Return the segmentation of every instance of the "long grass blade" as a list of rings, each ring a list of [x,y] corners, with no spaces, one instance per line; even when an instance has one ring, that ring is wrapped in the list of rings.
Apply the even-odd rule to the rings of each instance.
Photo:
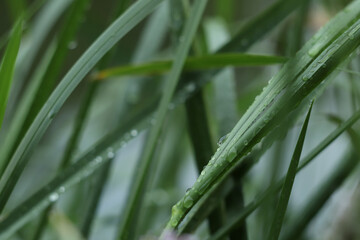
[[[27,31],[26,35],[24,35],[16,64],[16,69],[14,77],[13,87],[11,93],[9,101],[10,105],[10,110],[15,111],[18,100],[25,81],[32,70],[32,65],[38,55],[40,50],[45,46],[45,40],[62,14],[67,8],[70,4],[72,0],[65,0],[61,1],[53,0],[48,0],[47,4],[43,7],[30,26],[31,31]],[[12,112],[10,112],[10,116],[12,116]]]
[[[227,53],[225,54],[218,54],[205,56],[191,57],[187,58],[184,67],[184,71],[195,71],[213,69],[221,68],[229,66],[260,66],[278,64],[284,63],[287,59],[283,57],[273,56],[266,56],[245,54],[231,53]],[[163,74],[170,70],[172,64],[172,60],[165,60],[163,61],[158,61],[147,63],[140,64],[136,65],[129,65],[112,68],[103,70],[96,74],[93,78],[95,80],[102,80],[106,78],[112,77],[116,77],[128,75],[156,75]]]
[[[325,179],[318,189],[310,198],[310,199],[299,212],[297,216],[293,218],[294,220],[286,230],[282,239],[287,240],[293,239],[297,236],[301,236],[304,231],[307,227],[311,221],[321,210],[332,195],[342,184],[356,168],[359,162],[360,152],[358,148],[360,142],[360,138],[358,134],[351,128],[347,129],[352,144],[353,150],[350,151],[338,165],[326,180]],[[330,115],[329,117],[331,121],[333,121],[340,125],[343,121],[339,117]]]
[[[200,21],[207,2],[207,0],[200,0],[195,2],[183,32],[183,40],[179,45],[177,49],[174,62],[164,89],[164,94],[159,105],[155,118],[156,122],[154,126],[150,131],[146,146],[138,168],[127,200],[128,204],[125,209],[125,213],[123,216],[123,221],[120,228],[118,239],[132,239],[136,236],[134,229],[136,225],[138,216],[138,209],[141,207],[142,197],[146,189],[146,183],[149,176],[149,169],[150,169],[157,141],[160,134],[161,128],[165,119],[168,106],[172,98],[188,53]]]
[[[147,59],[158,51],[161,43],[166,31],[166,25],[163,21],[167,19],[167,6],[165,1],[151,17],[147,23],[144,32],[143,32],[136,50],[131,60],[134,62]],[[96,214],[102,193],[109,177],[109,173],[113,164],[112,161],[101,169],[95,184],[94,189],[95,189],[89,201],[89,205],[85,213],[83,222],[81,226],[81,229],[85,237],[89,236]],[[125,95],[121,109],[119,121],[121,125],[123,117],[128,116],[128,110],[133,108],[134,105],[125,100],[130,96]],[[121,14],[125,9],[125,1],[121,1],[118,6],[117,14]],[[107,65],[102,61],[99,67]],[[127,89],[133,85],[128,84]],[[92,82],[91,86],[98,83]]]
[[[24,124],[23,129],[18,138],[19,138],[18,143],[19,142],[43,105],[53,90],[57,79],[61,70],[66,57],[69,50],[68,46],[75,37],[76,32],[77,32],[82,19],[84,15],[85,9],[89,2],[89,0],[77,0],[73,2],[65,19],[57,41],[58,44],[54,55],[49,64],[49,66],[42,80],[41,85],[37,92],[31,107],[32,110],[27,117]]]
[[[30,151],[34,148],[57,113],[65,101],[75,88],[94,66],[117,42],[120,39],[149,14],[163,1],[161,0],[143,0],[137,2],[127,11],[121,16],[109,27],[105,31],[89,48],[75,64],[66,75],[54,91],[29,128],[14,154],[8,167],[5,171],[0,181],[0,209],[2,211],[17,181],[27,162]]]
[[[359,155],[354,152],[350,152],[345,156],[335,168],[333,172],[322,182],[315,192],[315,194],[310,197],[310,199],[304,207],[300,209],[299,213],[296,217],[294,222],[288,227],[284,233],[284,236],[280,239],[288,240],[295,239],[301,235],[314,217],[319,213],[329,199],[333,194],[343,183],[350,175],[356,168],[359,162]]]
[[[0,147],[0,153],[1,151],[0,160],[0,176],[2,175],[7,165],[10,160],[9,156],[12,149],[12,147],[15,142],[18,135],[20,134],[21,128],[29,111],[31,111],[31,104],[37,90],[40,86],[41,80],[48,66],[48,64],[55,51],[55,45],[54,43],[49,46],[44,55],[42,60],[39,62],[38,66],[30,80],[30,82],[18,104],[17,110],[10,125],[7,130],[6,135],[4,142]]]
[[[0,69],[0,130],[2,125],[2,124],[7,104],[8,97],[12,83],[14,72],[15,64],[17,57],[20,45],[22,28],[22,20],[18,20],[14,26],[12,34],[9,40],[9,43],[6,50],[1,62]]]
[[[268,239],[271,240],[277,240],[279,237],[285,215],[290,197],[293,185],[297,171],[297,169],[300,159],[303,146],[309,121],[313,104],[312,102],[305,120],[302,127],[292,158],[288,169],[283,187],[277,205],[275,212],[274,218],[271,225],[269,234]]]
[[[184,204],[185,199],[191,197],[195,204],[208,191],[214,189],[219,179],[223,179],[222,176],[228,176],[238,163],[239,165],[243,156],[255,146],[273,127],[277,125],[311,93],[321,83],[358,47],[357,39],[360,35],[358,27],[360,23],[359,17],[360,11],[360,1],[355,1],[335,17],[323,28],[299,51],[295,57],[288,61],[282,69],[270,82],[270,83],[256,99],[231,132],[226,140],[220,147],[191,189],[174,207],[172,217],[167,226],[175,229],[191,208]]]
[[[274,194],[280,190],[285,180],[285,176],[274,185],[269,187],[261,194],[255,198],[252,202],[248,204],[241,213],[228,222],[228,224],[221,229],[213,236],[212,236],[211,240],[216,240],[220,239],[225,236],[235,227],[241,224],[243,224],[247,216],[254,212],[264,201]],[[297,172],[301,171],[303,169],[307,166],[325,149],[338,138],[341,134],[352,126],[356,122],[360,119],[360,111],[357,111],[347,120],[341,124],[323,140],[300,162]]]
[[[23,108],[28,113],[22,113],[22,111],[16,111],[12,122],[9,128],[13,131],[9,131],[4,145],[2,149],[3,154],[0,158],[4,162],[2,167],[6,167],[9,161],[11,156],[32,122],[54,87],[55,82],[60,71],[68,50],[68,45],[72,39],[73,39],[83,13],[86,4],[88,0],[77,0],[73,4],[65,21],[64,28],[61,32],[57,41],[55,52],[50,59],[45,60],[49,62],[45,73],[41,77],[40,82],[32,83],[31,81],[31,90],[25,90],[32,93],[27,97],[25,102],[21,99],[18,105],[20,110],[25,104],[27,109]],[[21,114],[27,115],[19,119],[15,118]],[[37,85],[36,89],[32,86]],[[34,80],[37,78],[33,78],[30,80]]]
[[[7,215],[4,218],[0,223],[0,239],[7,239],[16,231],[42,211],[48,206],[58,200],[58,198],[72,186],[89,176],[109,161],[113,159],[115,150],[118,150],[125,146],[127,142],[133,139],[134,137],[128,129],[137,129],[139,132],[144,130],[150,123],[147,119],[143,120],[143,111],[139,114],[136,114],[125,120],[121,126],[105,137],[92,147],[76,161],[77,162],[66,169],[49,183],[38,191]]]

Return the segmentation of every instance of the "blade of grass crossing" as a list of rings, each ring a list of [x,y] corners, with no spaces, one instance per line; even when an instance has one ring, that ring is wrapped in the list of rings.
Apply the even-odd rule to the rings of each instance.
[[[188,123],[187,126],[193,148],[198,174],[199,174],[205,165],[206,165],[214,150],[214,139],[210,131],[207,111],[204,99],[205,94],[204,89],[201,89],[188,99],[185,103],[186,114]],[[225,205],[222,200],[219,205],[212,211],[208,217],[208,220],[210,232],[214,232],[225,223]],[[188,6],[190,5],[188,1],[173,1],[172,9],[174,9],[172,14],[183,16],[181,21],[184,22],[188,19],[189,11]],[[200,26],[198,32],[195,36],[192,46],[192,51],[195,56],[202,56],[208,54],[208,50],[206,44],[198,40],[200,36],[199,32],[202,32],[202,26]],[[182,39],[178,32],[173,31],[173,39]],[[184,79],[188,78],[187,74],[183,74],[182,77]],[[176,9],[176,4],[183,6]],[[180,19],[173,19],[173,21],[180,21]],[[184,70],[186,69],[186,61],[185,63]],[[172,24],[176,26],[176,23]]]
[[[61,194],[63,194],[67,189],[88,177],[114,157],[114,150],[118,150],[125,146],[127,142],[131,141],[134,137],[130,133],[129,129],[136,129],[140,132],[150,125],[150,121],[147,119],[143,119],[144,112],[136,113],[128,117],[121,126],[105,137],[89,149],[86,153],[79,157],[75,163],[66,169],[60,174],[30,197],[19,206],[6,215],[0,223],[0,240],[7,239],[16,231],[26,223],[35,217],[51,204],[57,201]]]
[[[268,238],[270,240],[278,240],[282,226],[282,224],[290,197],[299,162],[305,138],[308,125],[313,104],[312,102],[307,115],[304,123],[293,154],[284,183],[275,212],[275,215],[270,228],[270,232]]]
[[[25,122],[21,133],[18,139],[18,143],[19,142],[43,105],[51,93],[53,89],[69,50],[68,46],[75,37],[82,19],[84,15],[86,7],[89,4],[90,0],[75,0],[72,4],[65,19],[60,33],[58,39],[58,45],[55,52],[54,57],[52,58],[47,71],[42,79],[41,88],[39,88],[36,94],[37,97],[35,98],[31,108],[32,110],[28,116]]]
[[[246,205],[243,211],[233,219],[225,226],[221,229],[213,236],[212,236],[211,240],[218,240],[227,235],[232,229],[241,224],[245,221],[246,217],[250,215],[254,211],[270,196],[280,190],[286,178],[284,177],[272,186],[268,187],[266,191],[256,197],[253,201]],[[360,119],[360,111],[356,111],[348,120],[344,122],[337,128],[332,132],[319,144],[300,162],[297,172],[298,172],[305,168],[309,164],[327,147],[333,142],[345,131]],[[255,163],[250,163],[251,166]]]
[[[20,207],[16,208],[3,223],[0,229],[7,229],[6,225],[7,226],[11,226],[11,230],[19,228],[19,226],[30,219],[38,212],[42,205],[42,201],[35,201],[36,197],[32,197],[32,198],[28,200]],[[261,27],[263,22],[267,22],[272,21],[273,25],[277,24],[283,18],[289,14],[296,7],[298,2],[296,2],[292,5],[286,5],[279,4],[284,1],[282,0],[276,4],[277,8],[286,8],[280,11],[283,13],[282,18],[277,17],[273,19],[273,15],[268,12],[267,13],[255,18],[255,20],[251,21],[257,23],[258,27]],[[45,201],[47,200],[49,195],[57,189],[58,187],[66,185],[66,181],[71,177],[59,176],[49,185],[45,188],[41,189],[42,193],[41,198]],[[95,148],[108,148],[112,143],[105,139],[99,142],[102,147]],[[72,170],[72,174],[76,174],[77,178],[86,178],[86,175],[82,175],[80,170],[78,169],[76,170]],[[149,104],[152,106],[149,108],[144,108],[146,109],[141,115],[143,119],[144,115],[149,115],[153,110],[153,105]],[[242,29],[239,33],[240,35],[243,34],[248,35],[244,32],[250,30],[251,32],[254,27],[247,27]],[[176,99],[181,99],[184,97],[180,97],[184,89],[184,88],[179,89]],[[233,39],[227,44],[233,46],[238,46],[234,43],[239,41],[235,39]],[[133,119],[127,129],[132,129],[136,128],[134,124],[135,124]],[[268,32],[266,28],[261,31],[257,32],[264,35]],[[98,150],[94,150],[94,155],[102,155],[102,153]],[[1,230],[2,234],[7,234],[11,231],[7,231]],[[118,137],[121,135],[118,131],[114,133]],[[86,158],[88,163],[91,159],[87,156]],[[65,172],[69,173],[71,171],[69,169]],[[255,41],[259,38],[255,38],[254,41]],[[327,146],[321,146],[324,148]],[[84,161],[81,163],[84,164]],[[351,120],[354,122],[355,120]],[[83,166],[84,168],[87,166]],[[259,28],[256,29],[260,30]]]
[[[66,100],[80,82],[103,56],[126,34],[157,7],[163,0],[142,0],[137,2],[131,7],[109,27],[105,31],[88,49],[69,71],[51,95],[29,128],[14,154],[8,167],[5,171],[0,181],[0,210],[2,211],[17,181],[27,162],[29,153],[38,142],[57,113]]]
[[[58,171],[65,169],[70,165],[73,154],[78,145],[81,138],[81,135],[84,129],[87,117],[96,95],[99,86],[99,82],[90,82],[88,89],[87,89],[76,118],[73,131],[65,148],[65,152]],[[85,211],[84,216],[84,220],[81,227],[81,231],[84,237],[88,238],[92,227],[92,223],[97,209],[97,205],[100,200],[103,187],[106,182],[109,169],[112,164],[111,160],[96,172],[99,172],[94,176],[96,179],[94,189],[95,189],[90,198],[89,205]],[[45,229],[50,210],[52,209],[52,205],[48,206],[40,218],[40,222],[36,231],[33,237],[34,240],[40,239],[40,237]],[[70,15],[68,20],[70,23],[72,19],[76,23],[79,18],[78,16],[83,10],[88,1],[78,1],[73,7],[73,11]],[[115,9],[111,21],[115,19],[123,13],[129,5],[129,1],[124,0],[116,3]],[[119,45],[104,56],[98,64],[100,68],[105,66],[110,62],[111,58]],[[71,41],[71,37],[67,37],[69,32],[70,31],[64,30],[62,38],[68,39],[67,42]],[[54,76],[56,71],[49,71],[50,75]],[[67,47],[67,43],[63,46]],[[58,61],[55,61],[55,66]],[[64,24],[65,27],[68,24]]]
[[[22,29],[22,19],[18,20],[14,27],[6,50],[1,62],[0,69],[0,130],[2,125],[2,124],[7,104],[8,98],[9,93],[11,88],[14,72],[15,64],[20,46]]]
[[[189,50],[199,24],[207,2],[207,0],[200,0],[195,2],[192,8],[189,19],[186,23],[183,34],[183,41],[181,41],[177,49],[174,63],[164,88],[164,93],[155,116],[156,122],[153,128],[151,128],[144,152],[140,162],[137,171],[134,176],[135,178],[129,192],[128,201],[129,206],[126,206],[122,224],[121,223],[118,239],[132,239],[136,236],[134,230],[137,220],[137,210],[141,207],[142,194],[146,189],[146,180],[148,177],[149,171],[154,153],[155,148],[166,114],[169,104],[171,100],[177,84]]]
[[[50,60],[49,64],[45,73],[42,77],[41,81],[38,85],[38,89],[31,93],[35,96],[27,99],[26,105],[31,104],[30,108],[25,119],[22,119],[22,123],[16,122],[16,123],[22,125],[16,127],[11,124],[10,128],[21,128],[21,130],[16,130],[17,134],[16,136],[9,135],[7,141],[7,145],[4,150],[5,154],[2,158],[8,160],[15,150],[16,147],[20,142],[26,131],[32,122],[54,87],[55,82],[60,71],[68,50],[68,45],[74,36],[88,0],[76,0],[73,4],[65,21],[63,30],[60,34],[54,54]],[[15,119],[14,123],[18,120]],[[11,133],[14,134],[15,130]]]
[[[353,149],[348,153],[347,153],[327,179],[324,180],[310,198],[310,199],[298,213],[296,217],[293,218],[294,220],[286,230],[282,239],[286,240],[290,240],[302,235],[307,227],[315,216],[318,214],[332,195],[342,184],[350,175],[354,170],[358,164],[359,160],[360,152],[358,148],[360,142],[360,138],[358,134],[350,127],[347,131],[350,137]],[[329,116],[330,119],[336,123],[341,124],[342,122],[341,118],[334,116]]]
[[[9,157],[4,157],[10,155],[11,148],[16,140],[16,138],[19,134],[24,121],[29,111],[31,111],[31,104],[37,90],[40,86],[41,80],[55,51],[55,43],[51,43],[45,53],[43,59],[39,62],[38,66],[29,82],[29,84],[22,96],[19,102],[17,109],[10,126],[8,127],[4,141],[0,148],[1,155],[0,156],[0,176],[2,175],[10,159]]]
[[[246,54],[230,53],[224,54],[218,54],[205,56],[189,57],[186,61],[184,67],[184,71],[195,71],[212,69],[221,68],[229,66],[260,66],[277,64],[284,63],[287,59],[283,57],[273,56],[266,56]],[[101,71],[94,76],[94,80],[102,80],[106,78],[117,76],[134,75],[152,75],[163,74],[170,70],[172,64],[172,60],[167,60],[163,61],[159,61],[141,64],[137,65],[129,65],[117,67],[109,69],[105,69]]]
[[[355,39],[360,36],[358,29],[359,22],[360,2],[355,1],[335,17],[323,28],[299,51],[295,57],[288,61],[282,69],[270,82],[270,83],[256,99],[231,132],[229,136],[214,155],[212,160],[204,170],[204,174],[200,176],[194,184],[192,190],[188,191],[187,195],[192,197],[195,203],[200,199],[205,192],[212,191],[217,184],[214,183],[222,179],[226,179],[222,176],[228,176],[242,158],[241,157],[253,148],[273,127],[277,125],[294,109],[321,83],[358,47],[358,43]],[[185,207],[183,203],[186,195],[175,206],[176,209],[170,221],[168,226],[177,226],[185,216],[190,209]],[[292,70],[290,75],[288,70]]]
[[[145,29],[142,33],[140,40],[132,57],[133,62],[143,61],[154,55],[159,49],[166,32],[166,17],[164,20],[164,16],[167,16],[166,11],[167,11],[166,2],[163,2],[162,4],[146,23]],[[112,162],[111,162],[97,175],[99,175],[94,187],[95,190],[92,195],[89,201],[89,206],[84,216],[84,220],[81,227],[84,236],[88,236],[90,233],[91,227],[94,221],[98,205],[100,202],[101,193],[103,190],[108,178],[109,172],[107,168],[111,168]],[[124,119],[128,114],[131,109],[135,108],[135,104],[127,100],[131,94],[125,94],[121,105],[119,115],[119,123],[122,124]],[[129,4],[129,1],[121,1],[116,13],[119,14],[124,10],[124,3]],[[130,83],[123,87],[125,88],[130,89],[134,84],[141,89],[142,83]],[[111,58],[104,59],[105,63],[101,63],[99,67],[104,66]],[[115,54],[116,50],[115,49],[111,53]]]
[[[310,198],[308,202],[300,210],[294,219],[295,219],[285,231],[283,237],[280,239],[287,240],[295,239],[302,235],[310,223],[313,218],[318,214],[333,194],[354,171],[359,163],[359,155],[354,152],[349,152],[344,158],[340,160],[339,164],[335,167],[333,172],[322,182],[315,192]]]
[[[14,110],[15,112],[15,107],[18,102],[21,91],[24,85],[24,82],[32,71],[32,67],[39,52],[45,45],[45,40],[62,14],[67,8],[70,4],[72,0],[65,0],[61,1],[53,0],[48,0],[47,4],[44,6],[36,17],[31,25],[27,27],[28,31],[24,36],[16,65],[16,69],[14,77],[14,87],[11,92],[10,98],[9,100],[12,112],[9,113],[11,117]]]

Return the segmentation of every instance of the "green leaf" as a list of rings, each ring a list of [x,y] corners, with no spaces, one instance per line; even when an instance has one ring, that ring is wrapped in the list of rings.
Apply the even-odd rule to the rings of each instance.
[[[279,191],[283,185],[285,178],[285,176],[275,184],[270,186],[264,192],[260,194],[251,202],[247,204],[243,211],[242,211],[236,216],[228,222],[228,224],[221,229],[213,236],[212,236],[211,240],[217,240],[222,238],[228,234],[233,228],[241,224],[243,224],[247,216],[254,212],[263,202],[271,196]],[[305,168],[309,164],[325,149],[332,143],[345,131],[349,128],[356,122],[360,119],[360,110],[355,113],[347,120],[341,124],[323,140],[300,162],[297,172],[298,172]],[[255,163],[251,163],[252,166]]]
[[[0,66],[0,130],[3,120],[7,104],[8,97],[12,83],[14,73],[15,65],[20,45],[21,40],[22,26],[22,18],[14,25],[11,36]]]
[[[36,98],[34,98],[31,108],[32,110],[27,117],[24,124],[22,131],[18,137],[19,138],[19,142],[45,102],[48,98],[53,90],[57,80],[60,72],[64,64],[63,64],[69,51],[68,45],[72,42],[75,37],[81,22],[81,20],[84,16],[85,8],[89,4],[89,0],[75,0],[72,4],[69,10],[58,37],[56,50],[54,55],[50,62],[46,72],[41,82],[41,88],[38,89],[36,93]]]
[[[274,218],[271,225],[269,234],[268,239],[271,240],[277,240],[279,237],[286,211],[290,197],[298,166],[303,146],[310,117],[313,104],[312,102],[308,111],[308,113],[304,122],[293,154],[286,176],[275,212]]]
[[[4,217],[0,223],[0,239],[7,239],[15,232],[25,224],[44,210],[48,206],[58,200],[59,197],[68,189],[82,180],[88,177],[115,157],[115,151],[119,150],[125,146],[127,142],[131,141],[135,137],[129,129],[135,129],[139,132],[143,130],[150,125],[150,121],[143,119],[144,111],[128,117],[122,124],[122,125],[106,136],[93,146],[85,153],[77,159],[75,163],[66,169],[60,174],[13,210],[10,213],[3,216]]]
[[[195,57],[191,57],[187,58],[184,67],[184,71],[194,71],[201,70],[216,69],[225,67],[230,66],[259,66],[277,64],[284,63],[287,59],[283,57],[273,56],[252,55],[248,54],[227,53],[225,54],[219,54],[204,56]],[[94,76],[94,80],[101,80],[107,78],[116,76],[135,75],[152,75],[163,74],[170,70],[172,64],[172,60],[166,60],[162,61],[157,61],[148,63],[144,63],[135,65],[129,65],[112,68],[103,70],[98,73]]]
[[[182,35],[183,39],[178,46],[175,56],[175,60],[165,84],[163,94],[157,112],[155,116],[156,122],[153,128],[151,128],[144,151],[143,155],[140,160],[137,170],[134,176],[128,197],[126,202],[128,203],[125,208],[125,212],[123,215],[123,220],[120,227],[118,239],[131,239],[135,238],[136,233],[135,229],[137,225],[137,221],[139,213],[138,210],[141,206],[143,195],[146,191],[146,183],[148,182],[149,172],[151,166],[154,153],[157,142],[159,136],[166,116],[167,110],[176,88],[178,82],[195,34],[198,27],[207,2],[207,0],[199,0],[194,3],[189,18],[187,21]]]
[[[350,175],[355,170],[359,163],[359,155],[352,150],[341,159],[339,163],[330,174],[328,178],[326,178],[314,192],[315,192],[310,198],[307,202],[304,207],[299,210],[294,220],[285,231],[282,239],[287,240],[291,240],[301,236],[304,231],[311,221],[321,210],[333,194],[343,183]],[[358,148],[358,145],[355,147]]]
[[[247,153],[275,126],[281,123],[292,110],[294,109],[321,83],[359,46],[360,30],[359,32],[360,1],[355,1],[335,17],[323,28],[297,53],[295,57],[289,60],[278,74],[273,77],[268,85],[249,108],[228,136],[226,140],[219,148],[203,171],[201,175],[194,184],[192,189],[173,207],[172,217],[168,224],[169,228],[177,228],[191,208],[188,204],[184,204],[187,198],[191,198],[195,204],[209,191],[213,191],[220,181],[224,180],[237,165],[241,163],[241,159]]]
[[[2,175],[7,165],[10,160],[9,156],[12,148],[13,147],[17,137],[20,134],[21,128],[24,122],[29,111],[31,111],[31,106],[32,100],[36,97],[35,93],[40,86],[41,80],[47,68],[51,58],[54,53],[56,44],[52,43],[47,50],[34,73],[29,82],[30,82],[18,104],[17,110],[10,125],[7,130],[6,135],[4,142],[0,147],[0,152],[2,153],[0,156],[0,176]]]
[[[47,3],[36,16],[33,23],[29,24],[28,30],[24,36],[22,40],[22,44],[16,65],[16,70],[14,76],[13,86],[9,100],[9,107],[11,111],[15,111],[15,107],[28,75],[31,71],[32,64],[37,61],[35,60],[39,53],[45,45],[45,40],[62,14],[67,8],[72,0],[66,0],[60,1],[52,0],[47,2]],[[12,113],[10,111],[10,116]]]
[[[137,2],[133,5],[109,27],[105,31],[88,49],[74,65],[61,81],[57,87],[53,92],[29,128],[14,154],[0,181],[0,210],[3,210],[6,203],[27,162],[30,151],[34,148],[61,107],[69,96],[80,82],[103,56],[126,34],[157,7],[163,0],[142,0]]]

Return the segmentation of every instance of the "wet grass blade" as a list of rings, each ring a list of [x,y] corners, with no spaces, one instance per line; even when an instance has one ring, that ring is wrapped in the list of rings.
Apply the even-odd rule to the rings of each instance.
[[[66,169],[45,186],[43,187],[8,214],[4,218],[0,223],[0,239],[6,239],[10,236],[25,224],[44,210],[48,206],[58,200],[58,199],[67,189],[81,181],[83,179],[87,178],[93,173],[109,161],[113,159],[116,150],[119,150],[135,137],[131,135],[131,129],[136,129],[140,132],[150,125],[150,121],[143,118],[144,110],[140,114],[136,113],[125,120],[121,126],[113,131],[112,133],[106,136],[88,150],[87,152],[77,159],[75,163]]]
[[[9,40],[9,43],[7,47],[4,55],[1,62],[0,69],[0,130],[1,128],[7,104],[8,96],[10,92],[11,87],[14,73],[15,65],[20,45],[21,40],[22,26],[22,19],[17,21],[13,28],[11,36]]]
[[[137,2],[133,5],[109,27],[103,33],[88,49],[79,59],[65,76],[46,102],[44,106],[40,111],[19,145],[12,158],[0,181],[0,210],[2,211],[14,187],[27,163],[29,154],[36,145],[45,132],[50,123],[66,100],[80,82],[103,56],[126,34],[155,9],[163,0],[142,0]]]
[[[46,59],[48,65],[46,70],[39,80],[41,82],[31,83],[32,86],[37,85],[36,89],[32,87],[32,90],[25,90],[32,93],[26,99],[26,103],[20,100],[18,105],[20,110],[24,104],[27,105],[26,109],[27,111],[26,116],[21,116],[21,119],[17,119],[21,113],[21,111],[17,110],[9,129],[13,131],[8,133],[5,143],[1,148],[4,154],[0,157],[0,161],[4,161],[5,165],[2,167],[7,166],[7,163],[10,159],[11,154],[15,151],[16,147],[20,142],[25,133],[46,100],[51,93],[53,89],[59,73],[68,51],[68,45],[73,38],[76,32],[86,5],[89,0],[77,0],[72,6],[65,20],[65,23],[56,43],[56,47],[55,52],[50,59]],[[33,77],[31,80],[35,80]]]
[[[143,195],[146,191],[146,185],[156,145],[163,123],[165,119],[168,106],[173,96],[176,87],[187,56],[200,21],[207,2],[207,0],[199,0],[194,3],[188,20],[186,23],[183,33],[183,40],[179,45],[177,49],[174,62],[164,87],[164,94],[160,102],[157,112],[155,116],[156,122],[153,128],[151,128],[143,154],[138,165],[139,166],[134,176],[127,200],[128,205],[126,205],[125,210],[117,239],[131,239],[135,238],[135,229],[137,225],[138,209],[141,208],[141,204],[143,199]]]
[[[310,117],[313,104],[312,102],[305,120],[302,127],[301,132],[298,139],[287,173],[281,192],[278,203],[275,211],[275,215],[270,228],[270,232],[268,238],[270,240],[277,240],[279,237],[285,215],[290,197],[297,170],[300,159],[303,146]]]
[[[360,1],[354,1],[347,8],[338,14],[309,41],[305,45],[296,55],[287,62],[279,73],[273,77],[268,85],[263,91],[255,100],[231,132],[226,140],[220,147],[193,186],[193,188],[174,206],[172,217],[168,224],[169,228],[176,228],[192,207],[184,203],[186,199],[191,198],[195,205],[205,193],[213,190],[219,181],[229,175],[236,165],[240,164],[243,156],[248,152],[275,126],[281,123],[289,113],[297,107],[316,88],[327,79],[327,78],[359,45],[360,32],[358,27],[360,24]]]
[[[283,57],[273,56],[268,56],[232,53],[227,53],[225,54],[219,54],[204,56],[193,57],[189,57],[186,61],[184,67],[184,71],[193,71],[213,69],[221,68],[229,66],[239,66],[237,67],[246,66],[260,66],[278,64],[284,63],[287,59]],[[158,61],[147,63],[140,64],[136,65],[129,65],[112,68],[103,70],[98,73],[94,76],[94,80],[102,80],[106,78],[118,76],[133,75],[156,75],[163,74],[169,71],[172,64],[172,60],[166,60],[162,61]]]
[[[278,192],[281,188],[285,180],[285,176],[275,184],[269,187],[261,194],[256,197],[253,201],[246,205],[243,211],[238,215],[229,221],[228,224],[221,229],[213,236],[212,236],[211,240],[218,240],[222,238],[228,234],[232,229],[239,225],[243,224],[247,216],[254,212],[262,203],[272,195]],[[325,149],[338,138],[341,134],[352,126],[356,122],[360,119],[360,111],[357,111],[347,120],[341,124],[332,132],[318,145],[300,162],[297,172],[301,171],[303,169],[307,166]],[[255,163],[251,163],[252,166]]]

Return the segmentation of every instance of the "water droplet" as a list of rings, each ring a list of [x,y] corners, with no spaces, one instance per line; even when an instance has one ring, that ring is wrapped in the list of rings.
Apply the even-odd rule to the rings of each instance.
[[[132,129],[130,133],[132,137],[136,137],[138,135],[138,131],[134,129],[133,130]]]
[[[201,174],[202,176],[206,174],[206,170],[205,169],[201,171]]]
[[[113,159],[115,157],[115,153],[112,151],[108,151],[107,156],[109,159]]]
[[[227,157],[227,161],[231,162],[231,161],[235,160],[234,159],[237,155],[237,151],[235,147],[232,147]]]
[[[227,134],[223,136],[219,139],[217,145],[218,143],[218,147],[219,146],[226,141],[227,138],[229,134]]]
[[[303,76],[302,79],[304,81],[308,81],[310,79],[308,75],[307,74]]]
[[[179,222],[175,219],[171,220],[171,225],[172,227],[176,227],[178,223]]]
[[[66,189],[64,188],[66,187],[62,186],[59,188],[59,192],[62,193],[64,193]]]
[[[54,202],[58,200],[59,196],[59,194],[55,192],[56,193],[52,193],[49,197],[49,200],[50,202]]]
[[[248,141],[246,139],[244,142],[245,147],[246,146],[248,145]]]
[[[75,41],[71,41],[70,43],[69,41],[68,48],[68,49],[73,50],[78,46],[77,42]]]
[[[322,45],[318,43],[315,43],[315,45],[311,47],[309,51],[308,50],[308,55],[311,57],[315,57],[320,51],[322,47]]]
[[[103,159],[102,158],[101,156],[97,156],[95,159],[95,163],[99,164],[100,163],[101,163]]]
[[[194,201],[192,197],[191,196],[187,196],[184,200],[184,206],[185,208],[189,208],[193,205]]]

